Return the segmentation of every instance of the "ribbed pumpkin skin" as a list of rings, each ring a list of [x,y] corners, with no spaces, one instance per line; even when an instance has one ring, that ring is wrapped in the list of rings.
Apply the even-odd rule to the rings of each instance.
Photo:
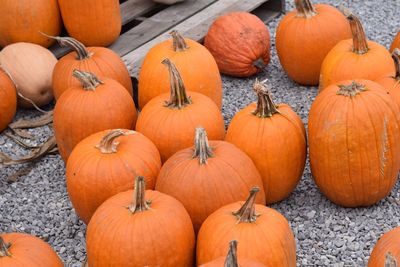
[[[283,215],[276,211],[263,205],[255,204],[256,214],[260,215],[254,223],[237,223],[237,217],[231,214],[240,209],[244,202],[237,202],[221,208],[209,216],[204,222],[199,232],[197,240],[197,264],[200,265],[227,254],[228,250],[227,244],[234,239],[238,240],[238,258],[246,258],[255,260],[267,266],[293,267],[296,266],[296,248],[295,239],[288,222]]]
[[[63,267],[64,266],[62,262],[58,256],[54,251],[48,244],[37,237],[26,234],[20,233],[7,233],[1,235],[5,243],[11,243],[11,247],[7,250],[13,255],[10,257],[0,257],[0,266],[4,267]]]
[[[377,202],[389,194],[397,179],[397,175],[400,167],[400,146],[398,142],[400,137],[399,126],[399,108],[380,84],[365,80],[354,80],[358,83],[366,86],[367,90],[360,93],[353,97],[337,95],[339,87],[335,85],[329,86],[317,97],[312,105],[309,115],[309,141],[310,159],[312,174],[316,183],[323,194],[334,203],[347,207],[369,206]],[[341,85],[348,85],[352,81],[342,81]]]
[[[396,48],[399,48],[400,50],[400,30],[395,37],[392,43],[390,48],[390,52],[394,52],[392,51]]]
[[[261,190],[256,199],[258,204],[265,204],[265,195],[263,189],[263,184],[259,173],[254,164],[248,156],[232,144],[224,141],[210,141],[210,146],[213,152],[213,157],[207,159],[207,163],[200,166],[198,158],[193,158],[193,148],[191,147],[177,152],[165,162],[158,176],[156,186],[156,190],[172,196],[181,202],[185,207],[191,217],[196,234],[204,220],[212,213],[221,207],[228,204],[245,199],[248,195],[249,190],[254,186],[258,186]]]
[[[395,77],[391,75],[385,75],[385,76],[375,81],[384,87],[390,94],[395,101],[399,106],[400,108],[400,77],[398,78]]]
[[[96,88],[95,91],[86,91],[80,86],[71,88],[64,92],[57,102],[54,109],[54,130],[58,148],[62,159],[66,162],[74,147],[83,139],[92,134],[103,130],[119,128],[130,129],[134,128],[137,116],[137,112],[132,98],[124,87],[120,84],[112,79],[99,77],[104,83]]]
[[[139,102],[139,107],[142,108],[153,98],[161,94],[169,92],[170,84],[168,70],[161,62],[163,59],[168,58],[175,64],[181,75],[187,90],[201,93],[211,98],[220,109],[222,105],[222,83],[218,68],[214,58],[206,48],[197,42],[185,37],[185,41],[189,48],[184,51],[174,51],[173,46],[172,39],[167,40],[155,46],[147,53],[140,71],[138,88]]]
[[[338,10],[330,5],[322,4],[317,4],[313,6],[318,14],[310,18],[298,17],[298,12],[295,10],[288,13],[281,21],[278,26],[276,34],[276,46],[280,62],[282,66],[290,78],[300,84],[307,85],[317,85],[319,82],[320,71],[323,60],[328,53],[339,41],[351,38],[351,33],[349,25],[343,14]]]
[[[147,137],[155,144],[159,151],[161,156],[162,162],[164,162],[176,152],[193,145],[193,138],[195,134],[195,128],[201,126],[206,130],[210,140],[223,140],[225,135],[224,121],[219,109],[211,99],[201,94],[193,92],[187,91],[193,103],[181,109],[174,109],[164,106],[164,103],[169,100],[170,94],[166,93],[158,96],[154,98],[143,108],[137,121],[136,130],[142,133]]]
[[[116,53],[109,49],[101,47],[88,47],[87,49],[92,55],[89,59],[79,60],[78,61],[76,52],[72,52],[61,58],[55,66],[53,74],[53,89],[56,100],[69,88],[75,86],[79,86],[79,83],[72,75],[73,70],[76,69],[93,73],[97,76],[106,77],[116,80],[124,86],[131,95],[133,95],[133,91],[132,84],[129,73],[125,65],[121,59]]]
[[[396,259],[398,263],[400,260],[400,248],[398,244],[400,243],[400,227],[397,227],[386,233],[382,235],[374,247],[370,256],[367,267],[380,267],[384,266],[385,256],[389,251]]]
[[[119,36],[122,24],[120,11],[119,0],[87,0],[83,1],[79,0],[58,0],[64,24],[70,36],[80,41],[87,46],[107,46],[114,42]]]
[[[239,266],[242,267],[265,267],[267,266],[263,264],[257,261],[256,261],[249,259],[239,259],[238,262]],[[217,259],[207,263],[201,265],[198,267],[225,267],[224,263],[225,263],[226,258],[225,257],[221,257]]]
[[[62,23],[57,0],[36,0],[33,2],[30,0],[1,0],[0,17],[0,46],[4,47],[10,43],[25,42],[34,43],[48,48],[54,41],[41,35],[39,31],[54,36],[60,35]]]
[[[146,188],[154,189],[155,181],[161,167],[161,161],[159,153],[154,144],[147,138],[137,131],[131,135],[118,137],[114,140],[119,143],[116,153],[105,154],[101,152],[96,147],[104,136],[111,131],[107,130],[93,134],[83,140],[75,147],[68,160],[66,170],[66,183],[70,199],[79,217],[87,224],[95,211],[105,200],[114,195],[132,188],[132,177],[137,174],[146,178]]]
[[[16,89],[13,83],[6,73],[0,68],[0,100],[1,98],[0,105],[0,132],[7,128],[8,124],[12,121],[15,115],[17,107],[17,98]]]
[[[270,35],[267,26],[255,15],[245,12],[234,12],[218,17],[210,27],[205,39],[204,44],[214,57],[221,73],[237,77],[247,77],[257,73],[261,70],[254,66],[254,62],[260,59],[267,65],[270,60]]]
[[[151,201],[150,210],[133,214],[126,208],[132,203],[133,189],[113,196],[101,205],[92,217],[87,230],[87,246],[88,264],[92,267],[105,267],[114,266],[135,267],[139,266],[192,267],[194,262],[194,254],[195,238],[191,221],[189,216],[181,203],[169,196],[156,191],[146,190],[146,200]]]
[[[252,114],[256,107],[256,103],[253,103],[248,106],[237,113],[233,118],[229,126],[226,136],[226,140],[235,145],[250,156],[259,171],[263,181],[267,204],[279,201],[287,197],[294,189],[298,183],[302,175],[305,165],[307,149],[305,128],[301,120],[295,112],[287,104],[281,104],[276,107],[282,114],[275,114],[269,118],[260,118]]]
[[[342,81],[352,79],[364,79],[373,81],[389,73],[395,76],[395,67],[390,54],[386,48],[381,45],[371,41],[368,41],[369,51],[365,54],[358,54],[353,52],[353,41],[349,39],[350,40],[344,40],[340,42],[328,53],[323,62],[321,67],[320,86],[319,85],[320,91],[332,84]]]

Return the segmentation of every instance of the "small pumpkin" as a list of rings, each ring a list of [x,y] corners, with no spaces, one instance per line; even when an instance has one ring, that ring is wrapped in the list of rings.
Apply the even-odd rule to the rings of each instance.
[[[283,215],[276,211],[263,205],[255,204],[255,199],[259,189],[256,187],[250,191],[250,195],[245,202],[236,202],[223,207],[217,210],[206,219],[200,229],[197,240],[197,250],[196,252],[198,265],[204,264],[219,257],[226,255],[227,251],[226,245],[230,240],[235,239],[239,242],[238,253],[238,258],[246,258],[255,260],[265,265],[270,266],[292,267],[296,266],[296,248],[295,239],[288,222]]]
[[[247,154],[255,164],[261,175],[264,185],[266,200],[268,204],[280,201],[288,196],[294,189],[298,183],[302,175],[305,165],[307,149],[306,134],[304,126],[299,116],[286,104],[275,105],[265,83],[256,81],[254,85],[254,89],[258,95],[258,99],[257,103],[253,103],[237,113],[233,118],[229,126],[226,137],[227,141],[235,145]]]
[[[400,262],[400,249],[398,245],[400,241],[400,227],[396,227],[390,231],[383,234],[378,241],[374,247],[370,256],[367,267],[397,267]]]
[[[313,5],[310,0],[294,0],[296,9],[288,13],[279,23],[276,34],[276,48],[281,65],[291,79],[303,85],[317,85],[319,81],[320,71],[323,60],[328,53],[339,41],[351,38],[351,31],[348,23],[344,15],[333,6],[325,4],[319,4]]]
[[[204,44],[214,57],[221,73],[237,77],[248,77],[257,73],[264,69],[270,60],[270,34],[266,25],[256,16],[247,12],[231,12],[217,18],[210,27],[205,37]]]
[[[169,92],[169,85],[170,81],[168,75],[168,70],[161,63],[166,57],[173,61],[179,71],[186,86],[187,90],[201,93],[211,98],[220,109],[222,104],[222,83],[218,68],[214,58],[206,48],[197,42],[188,38],[184,38],[176,31],[171,31],[172,38],[158,44],[151,48],[145,57],[140,72],[138,80],[138,87],[139,105],[141,109],[153,98],[161,94]]]
[[[209,262],[204,264],[198,267],[252,267],[265,267],[266,265],[250,259],[242,259],[238,260],[237,253],[237,240],[233,240],[229,242],[229,249],[228,253],[226,257],[221,257]]]
[[[62,22],[57,0],[36,0],[33,2],[30,0],[1,0],[0,17],[0,46],[3,47],[13,43],[23,42],[32,43],[46,47],[53,45],[54,41],[40,34],[40,32],[45,32],[52,35],[59,35],[61,32]]]
[[[328,53],[323,62],[321,67],[320,82],[319,87],[320,91],[332,84],[349,79],[360,79],[375,80],[388,73],[395,74],[394,64],[390,54],[386,48],[379,44],[372,41],[367,41],[364,30],[358,17],[351,13],[346,16],[350,24],[353,37],[353,40],[344,40],[340,42]]]
[[[98,76],[108,77],[117,81],[123,85],[131,95],[133,95],[133,91],[131,79],[128,71],[123,61],[115,52],[110,49],[102,47],[85,47],[82,43],[75,39],[70,37],[57,37],[49,36],[49,38],[56,39],[61,46],[71,48],[73,51],[61,58],[55,66],[52,78],[53,78],[53,85],[54,95],[56,100],[60,97],[62,93],[72,86],[78,86],[79,82],[73,78],[72,73],[74,69],[76,69],[93,73]]]
[[[58,0],[59,5],[65,28],[66,28],[70,36],[80,41],[87,46],[107,46],[113,43],[119,36],[121,31],[122,21],[119,2],[118,0],[87,0],[83,1],[79,0]]]
[[[169,59],[165,59],[162,63],[168,67],[170,78],[170,93],[164,93],[152,99],[142,110],[137,122],[136,130],[142,133],[151,140],[157,147],[161,155],[162,162],[164,162],[177,151],[191,146],[193,142],[193,137],[195,133],[195,128],[200,125],[205,128],[211,140],[220,140],[224,138],[225,131],[223,118],[219,109],[211,99],[204,95],[196,92],[186,91],[182,78],[175,65]]]
[[[95,211],[102,203],[110,197],[116,194],[130,189],[132,182],[132,173],[146,177],[146,184],[148,189],[154,189],[155,181],[161,166],[161,161],[159,153],[156,147],[150,140],[138,132],[120,129],[102,131],[94,134],[87,137],[77,144],[68,160],[66,170],[66,183],[70,199],[79,217],[87,224]]]
[[[249,157],[239,149],[230,143],[223,141],[212,141],[209,143],[206,131],[202,128],[197,128],[194,143],[194,147],[187,148],[179,151],[172,156],[166,161],[161,170],[157,179],[156,190],[168,194],[180,201],[184,206],[191,217],[194,227],[196,233],[205,219],[212,213],[219,208],[223,206],[245,198],[252,186],[256,185],[261,188],[262,193],[258,195],[256,202],[260,204],[265,204],[265,199],[262,180],[255,166]]]
[[[391,45],[390,51],[393,52],[395,48],[396,48],[400,49],[400,30],[395,37]]]
[[[16,89],[11,79],[5,71],[0,67],[0,100],[1,98],[0,105],[0,132],[1,132],[8,127],[9,123],[11,123],[15,115],[17,107],[17,98]]]
[[[375,81],[378,83],[382,85],[393,97],[396,103],[400,106],[400,49],[395,48],[392,54],[392,57],[395,63],[396,70],[396,74],[394,76],[390,73],[384,76],[377,80]]]
[[[0,266],[5,267],[27,267],[25,266],[34,267],[63,267],[64,265],[58,256],[49,245],[37,237],[22,233],[6,233],[0,235]]]
[[[186,267],[192,267],[194,262],[195,237],[192,225],[188,214],[181,203],[172,197],[156,191],[145,190],[144,177],[137,177],[135,181],[135,189],[120,193],[108,199],[97,209],[90,222],[87,229],[87,247],[88,265],[94,267],[118,266],[131,267],[141,266]]]
[[[15,43],[5,47],[0,53],[0,63],[5,70],[9,73],[12,78],[18,92],[19,93],[33,101],[39,107],[46,105],[53,99],[52,80],[52,74],[57,61],[54,55],[50,51],[43,47],[35,44],[27,43]],[[33,106],[30,102],[19,96],[18,99],[18,106],[26,108],[32,108]]]
[[[92,73],[77,70],[73,70],[74,77],[78,79],[81,84],[80,86],[73,86],[63,93],[56,103],[54,110],[54,130],[58,148],[62,159],[66,162],[74,147],[83,139],[92,134],[103,130],[119,128],[128,129],[134,128],[137,116],[137,112],[132,98],[127,91],[121,84],[110,78],[98,77]]]
[[[310,109],[308,124],[310,162],[312,174],[316,183],[323,194],[334,203],[346,207],[369,206],[379,201],[388,195],[396,182],[400,166],[400,130],[399,126],[400,118],[400,110],[383,87],[374,82],[366,80],[350,80],[341,82],[336,85],[329,86],[317,96]]]

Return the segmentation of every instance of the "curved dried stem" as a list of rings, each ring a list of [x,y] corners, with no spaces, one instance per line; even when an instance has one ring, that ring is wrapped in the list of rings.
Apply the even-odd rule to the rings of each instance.
[[[257,187],[253,187],[250,191],[250,194],[248,198],[241,208],[237,211],[232,214],[238,218],[238,223],[251,223],[256,221],[257,217],[259,217],[255,210],[255,200],[257,193],[261,190]]]
[[[110,131],[101,139],[100,143],[96,145],[96,148],[100,150],[101,153],[105,154],[109,154],[116,153],[119,142],[115,140],[117,138],[121,136],[123,136],[132,135],[136,133],[135,131],[125,131],[122,129],[115,129]]]
[[[189,48],[184,39],[176,30],[174,30],[170,32],[171,37],[172,35],[173,43],[173,48],[175,52],[178,52],[187,50]]]
[[[340,88],[337,92],[337,95],[341,95],[349,97],[353,97],[357,95],[362,92],[367,90],[365,86],[354,81],[351,84],[347,85],[338,85],[339,89]]]
[[[385,258],[384,267],[397,267],[398,265],[397,266],[397,261],[396,259],[390,251],[385,254]]]
[[[277,107],[274,103],[270,92],[267,87],[266,82],[267,80],[260,82],[256,79],[256,80],[253,87],[254,91],[256,92],[258,97],[256,110],[252,112],[252,114],[261,118],[267,118],[271,117],[275,114],[280,113]]]
[[[316,15],[317,15],[317,13],[315,9],[310,0],[295,0],[295,4],[297,12],[297,16],[299,17],[310,18]]]
[[[237,257],[237,240],[231,240],[229,244],[229,250],[226,259],[224,263],[224,267],[239,267]]]
[[[358,17],[354,15],[351,11],[345,8],[344,8],[343,12],[349,21],[352,33],[353,43],[353,52],[359,54],[364,54],[368,52],[369,50],[368,44],[365,32],[361,22]]]
[[[101,84],[103,84],[104,83],[100,80],[98,78],[95,74],[88,72],[83,71],[75,69],[74,71],[73,69],[73,76],[79,80],[85,90],[93,90],[93,91]]]
[[[135,185],[133,197],[133,203],[127,208],[133,213],[142,212],[150,209],[150,202],[145,200],[145,180],[143,176],[137,176],[135,180]]]
[[[59,45],[63,47],[67,47],[73,50],[77,53],[77,58],[78,60],[82,60],[90,58],[90,57],[94,54],[89,52],[83,44],[77,40],[71,37],[67,37],[51,36],[46,34],[42,32],[40,32],[40,33],[48,38],[55,40],[59,43]]]
[[[10,248],[11,244],[9,243],[5,243],[3,238],[0,235],[0,258],[3,257],[9,256],[8,257],[12,256],[8,249]]]
[[[193,158],[198,158],[199,160],[199,164],[202,165],[207,163],[207,159],[211,157],[213,157],[213,152],[210,146],[208,141],[207,134],[204,128],[198,127],[200,128],[196,128],[195,133],[195,138],[194,143],[195,141]]]
[[[400,80],[400,49],[396,48],[395,48],[392,53],[392,57],[394,61],[396,70],[396,74],[395,78],[398,80]]]

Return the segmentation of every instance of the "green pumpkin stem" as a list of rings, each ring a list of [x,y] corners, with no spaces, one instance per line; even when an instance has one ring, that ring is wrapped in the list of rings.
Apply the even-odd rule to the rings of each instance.
[[[179,52],[187,50],[189,48],[184,39],[176,30],[174,30],[170,32],[171,37],[172,35],[173,45],[173,49],[175,52]]]
[[[133,202],[128,208],[133,213],[142,212],[150,209],[150,205],[149,207],[150,202],[145,200],[145,180],[143,176],[137,176],[135,180],[135,184]]]
[[[396,259],[390,251],[385,254],[385,258],[384,267],[397,267],[398,265],[397,266],[397,261]]]
[[[259,187],[254,187],[250,190],[250,194],[248,198],[241,208],[237,211],[232,214],[238,218],[238,223],[250,223],[255,222],[257,218],[260,215],[256,214],[255,207],[255,199],[257,194],[260,190]]]
[[[196,128],[195,133],[195,138],[194,143],[195,141],[193,158],[198,158],[199,160],[199,164],[202,165],[207,163],[207,159],[211,157],[213,157],[213,152],[210,146],[209,145],[207,134],[205,130],[206,129],[199,127],[201,128]]]
[[[253,87],[253,88],[256,93],[258,97],[256,110],[252,112],[252,114],[261,118],[267,118],[271,117],[275,114],[280,113],[277,107],[274,103],[272,99],[271,93],[269,91],[266,84],[266,80],[261,82],[260,82],[256,79],[255,83]]]
[[[10,257],[11,255],[11,254],[8,249],[12,246],[11,245],[10,243],[5,243],[3,238],[0,235],[0,258],[2,257],[6,257],[6,256]]]
[[[191,104],[191,100],[189,96],[187,96],[185,87],[181,76],[175,65],[167,58],[162,61],[162,64],[166,65],[168,67],[170,80],[170,100],[165,102],[165,106],[174,109],[181,109],[190,104]]]
[[[134,131],[125,131],[121,129],[116,129],[108,132],[100,141],[100,143],[96,145],[96,148],[100,150],[101,153],[105,154],[109,154],[116,153],[119,142],[115,140],[117,138],[121,136],[125,136],[134,134],[136,132]]]
[[[310,18],[316,15],[317,15],[317,13],[313,5],[310,0],[295,0],[295,4],[297,12],[297,16],[300,17]]]
[[[89,52],[83,44],[77,40],[71,37],[67,37],[51,36],[41,32],[40,33],[48,38],[52,39],[57,41],[61,47],[67,47],[71,49],[77,53],[77,58],[78,60],[82,60],[90,58],[90,57],[94,54]]]
[[[349,22],[352,33],[353,43],[353,52],[357,54],[364,54],[368,52],[369,50],[368,44],[365,32],[361,23],[361,22],[358,17],[353,14],[350,10],[343,8],[344,9],[343,11]]]
[[[236,240],[232,240],[229,244],[229,250],[226,259],[224,263],[224,267],[239,267],[237,257],[237,242]]]
[[[349,97],[353,97],[364,91],[366,91],[365,85],[360,84],[354,81],[351,84],[347,85],[338,85],[339,89],[340,88],[337,92],[337,95],[341,95]]]
[[[398,80],[400,80],[400,49],[397,48],[396,47],[392,53],[392,57],[394,61],[396,70],[396,74],[395,78]]]
[[[103,84],[104,83],[100,80],[98,78],[95,74],[88,72],[83,71],[75,69],[73,71],[73,76],[79,80],[85,90],[93,90],[93,91],[101,84]]]

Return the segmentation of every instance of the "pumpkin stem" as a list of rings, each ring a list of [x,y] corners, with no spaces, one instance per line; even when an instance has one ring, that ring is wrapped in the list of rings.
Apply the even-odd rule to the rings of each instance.
[[[224,263],[224,267],[239,267],[237,259],[237,240],[233,240],[229,242],[229,250],[226,259]]]
[[[83,44],[77,40],[71,37],[67,37],[51,36],[46,34],[42,32],[40,32],[40,33],[48,38],[52,39],[57,41],[61,47],[67,47],[73,50],[77,53],[77,58],[78,60],[82,60],[90,58],[90,57],[94,54],[89,52]]]
[[[11,246],[11,244],[9,243],[5,243],[3,238],[0,235],[0,258],[3,257],[8,256],[8,257],[12,256],[10,252],[8,250]]]
[[[310,0],[295,0],[295,4],[297,12],[297,16],[300,17],[310,18],[316,15],[317,15],[317,13],[315,9]]]
[[[96,75],[92,73],[74,69],[73,72],[73,76],[79,80],[85,90],[92,90],[94,91],[100,84],[104,84],[103,83],[102,81],[98,79]]]
[[[211,157],[213,157],[213,152],[210,146],[209,145],[207,134],[204,128],[198,127],[200,128],[196,128],[195,133],[195,138],[194,142],[195,142],[193,158],[199,157],[199,164],[202,165],[207,163],[207,159]]]
[[[125,131],[121,129],[114,129],[116,130],[112,130],[105,135],[104,136],[101,140],[99,144],[96,145],[96,148],[99,149],[101,153],[105,154],[109,154],[116,153],[119,142],[115,140],[117,138],[121,136],[125,136],[135,134],[135,131]]]
[[[179,52],[187,50],[189,48],[186,43],[183,37],[175,30],[174,30],[170,32],[171,37],[172,35],[173,43],[173,48],[175,52]]]
[[[237,211],[232,214],[238,218],[238,223],[248,223],[255,222],[258,216],[259,216],[255,211],[255,202],[256,194],[260,191],[259,187],[254,187],[250,190],[250,194],[248,198],[241,208]]]
[[[169,60],[171,59],[165,58],[161,63],[167,66],[169,71],[170,83],[170,100],[165,102],[165,106],[174,109],[180,109],[190,104],[191,104],[191,99],[187,96],[185,87],[181,76],[175,65]]]
[[[337,95],[341,95],[349,97],[353,97],[360,93],[361,92],[366,91],[365,85],[360,84],[354,81],[351,84],[347,85],[338,85],[339,89],[340,88],[337,92]]]
[[[395,63],[396,73],[395,79],[400,80],[400,49],[397,48],[396,47],[392,53],[392,57]]]
[[[257,78],[256,80],[253,87],[254,91],[256,92],[258,97],[256,110],[252,112],[252,114],[261,118],[269,118],[273,116],[275,114],[280,114],[280,112],[277,108],[272,99],[271,93],[268,89],[266,84],[266,80],[259,82]]]
[[[390,251],[385,254],[385,258],[384,267],[397,267],[398,265],[397,266],[397,261],[396,259]]]
[[[346,16],[349,21],[352,33],[353,43],[353,52],[359,54],[363,54],[368,53],[369,49],[365,32],[361,23],[358,17],[354,15],[351,11],[345,8],[343,8],[344,15]]]
[[[143,176],[137,176],[135,180],[134,197],[133,202],[128,208],[132,213],[141,212],[151,209],[150,208],[149,206],[150,202],[145,200],[145,180]]]

